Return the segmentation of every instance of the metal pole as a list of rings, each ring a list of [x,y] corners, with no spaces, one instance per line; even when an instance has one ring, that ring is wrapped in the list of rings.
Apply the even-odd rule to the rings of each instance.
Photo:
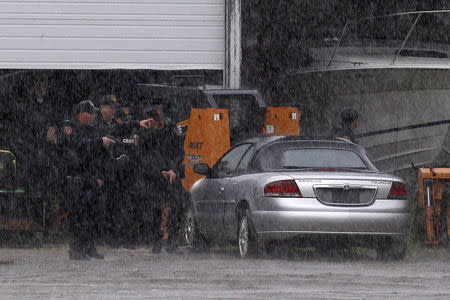
[[[450,13],[450,11],[449,9],[446,9],[442,10],[437,10],[421,11],[417,11],[405,12],[388,14],[374,17],[367,17],[363,18],[353,19],[350,21],[356,22],[364,20],[368,20],[384,18],[389,17],[400,16],[405,15],[424,14],[431,14],[446,13]]]
[[[420,13],[415,20],[415,21],[411,27],[407,35],[398,51],[397,51],[393,60],[392,64],[395,64],[396,59],[405,45],[410,36],[418,21],[422,14],[423,13]]]
[[[226,18],[225,23],[225,54],[224,77],[224,86],[230,88],[236,89],[240,88],[241,82],[241,63],[242,57],[241,34],[241,0],[225,0],[225,14]]]
[[[427,204],[425,208],[425,228],[426,240],[426,244],[431,246],[432,245],[436,244],[435,224],[434,213],[433,193],[432,188],[432,184],[431,180],[428,180],[424,181],[426,187],[427,199]]]
[[[339,48],[340,45],[347,28],[349,23],[349,21],[347,21],[344,27],[339,40],[337,44],[334,49],[332,56],[330,59],[328,66],[328,67],[331,66],[332,62],[334,58],[338,48]]]

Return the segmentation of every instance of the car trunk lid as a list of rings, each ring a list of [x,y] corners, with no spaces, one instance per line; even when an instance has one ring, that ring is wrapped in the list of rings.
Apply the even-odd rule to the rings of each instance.
[[[371,205],[377,199],[382,199],[387,197],[393,181],[396,181],[394,177],[390,175],[367,172],[356,173],[352,172],[301,172],[297,173],[288,173],[296,182],[304,198],[316,198],[321,202],[327,205],[342,206],[358,206]]]

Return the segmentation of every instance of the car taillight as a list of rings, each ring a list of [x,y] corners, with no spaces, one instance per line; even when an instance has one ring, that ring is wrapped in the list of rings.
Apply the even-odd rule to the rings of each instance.
[[[270,183],[265,186],[264,191],[264,195],[268,197],[302,197],[301,193],[297,185],[294,180],[285,180],[283,181],[279,181]]]
[[[388,199],[407,199],[408,191],[407,193],[407,188],[406,184],[399,182],[393,182],[388,196]]]

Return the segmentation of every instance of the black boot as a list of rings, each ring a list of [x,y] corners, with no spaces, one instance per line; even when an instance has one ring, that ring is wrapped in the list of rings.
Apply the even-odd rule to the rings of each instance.
[[[160,241],[156,241],[153,245],[151,252],[155,254],[157,254],[161,253],[162,248],[161,243]]]
[[[100,254],[94,246],[88,246],[88,249],[87,247],[86,252],[87,256],[96,259],[104,259],[104,255]]]
[[[169,253],[176,254],[181,254],[181,250],[180,249],[177,245],[171,244],[170,244],[166,247],[166,251]]]
[[[75,251],[69,250],[69,258],[72,260],[90,260],[90,257],[85,254],[84,253]]]
[[[180,248],[178,246],[177,242],[172,239],[174,238],[170,238],[167,242],[165,248],[168,253],[179,254],[181,254]]]
[[[83,251],[77,247],[73,247],[72,244],[69,250],[69,258],[72,260],[90,260],[90,257]]]

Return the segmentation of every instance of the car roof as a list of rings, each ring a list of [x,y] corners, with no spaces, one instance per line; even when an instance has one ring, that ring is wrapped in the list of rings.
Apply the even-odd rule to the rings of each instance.
[[[276,144],[295,143],[295,147],[314,148],[326,148],[347,150],[355,152],[362,158],[371,170],[378,171],[368,157],[364,148],[360,145],[354,143],[348,140],[340,138],[324,137],[312,137],[290,136],[272,136],[268,137],[258,137],[249,139],[235,145],[236,146],[241,145],[247,143],[251,143],[255,145],[255,157],[257,156],[261,149],[271,145]]]
[[[281,142],[295,142],[300,145],[306,147],[314,147],[337,148],[346,149],[361,152],[365,152],[363,147],[348,140],[339,138],[321,137],[312,137],[290,136],[270,136],[268,137],[259,137],[253,138],[243,141],[238,144],[247,143],[251,143],[255,144],[258,149],[270,144]]]

